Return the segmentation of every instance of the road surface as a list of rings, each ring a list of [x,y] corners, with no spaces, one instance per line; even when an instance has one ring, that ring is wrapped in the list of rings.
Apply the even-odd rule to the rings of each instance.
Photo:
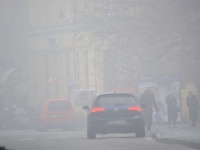
[[[56,131],[49,131],[45,133],[40,133],[33,130],[25,130],[23,131],[0,131],[0,145],[5,146],[9,149],[16,150],[134,150],[188,150],[192,149],[181,146],[163,144],[155,141],[149,137],[141,138],[136,138],[134,134],[131,135],[127,134],[100,135],[98,135],[97,139],[87,140],[85,131],[64,132],[58,130]]]

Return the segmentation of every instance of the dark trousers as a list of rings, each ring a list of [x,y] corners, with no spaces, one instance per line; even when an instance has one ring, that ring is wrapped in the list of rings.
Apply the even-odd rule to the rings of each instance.
[[[145,124],[147,128],[147,130],[151,130],[152,124],[152,112],[147,112],[144,114],[145,120]]]
[[[189,109],[189,114],[192,124],[192,126],[196,126],[196,124],[198,116],[198,111],[194,109]]]

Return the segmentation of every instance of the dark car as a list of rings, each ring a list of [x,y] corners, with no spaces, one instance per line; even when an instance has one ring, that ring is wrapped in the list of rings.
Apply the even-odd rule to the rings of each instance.
[[[88,110],[87,123],[87,138],[92,139],[92,138],[96,138],[96,134],[120,133],[136,133],[136,137],[145,137],[145,126],[143,117],[141,111],[141,109],[133,95],[129,93],[106,93],[104,94],[100,94],[95,97],[93,102],[90,109],[89,106],[83,106],[83,109]]]
[[[33,107],[31,106],[10,106],[7,111],[5,118],[5,127],[7,127],[9,129],[19,128],[26,127],[34,127],[35,125],[35,111]]]

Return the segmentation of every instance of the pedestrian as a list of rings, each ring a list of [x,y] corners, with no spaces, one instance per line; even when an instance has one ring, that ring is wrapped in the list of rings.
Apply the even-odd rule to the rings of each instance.
[[[189,118],[190,118],[192,123],[191,126],[192,127],[196,127],[197,117],[198,119],[198,100],[196,96],[197,95],[194,95],[192,91],[190,91],[188,97],[187,96],[187,101],[186,103],[188,107],[189,113]]]
[[[174,128],[176,128],[176,121],[178,117],[177,102],[172,92],[169,92],[167,97],[166,97],[165,101],[167,105],[168,122],[168,127],[171,128],[171,120],[173,123]]]
[[[141,95],[140,99],[140,103],[142,107],[145,120],[146,128],[147,126],[147,131],[150,131],[152,126],[152,120],[153,106],[157,113],[159,110],[155,101],[155,98],[153,93],[150,87]]]

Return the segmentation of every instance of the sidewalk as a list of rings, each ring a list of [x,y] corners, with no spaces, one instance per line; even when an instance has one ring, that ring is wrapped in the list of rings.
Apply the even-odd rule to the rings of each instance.
[[[200,128],[199,124],[197,127],[190,127],[190,124],[177,124],[177,127],[175,128],[168,128],[168,126],[166,125],[154,125],[153,127],[151,136],[157,140],[161,142],[172,144],[178,144],[186,146],[193,148],[198,149],[200,150]]]

